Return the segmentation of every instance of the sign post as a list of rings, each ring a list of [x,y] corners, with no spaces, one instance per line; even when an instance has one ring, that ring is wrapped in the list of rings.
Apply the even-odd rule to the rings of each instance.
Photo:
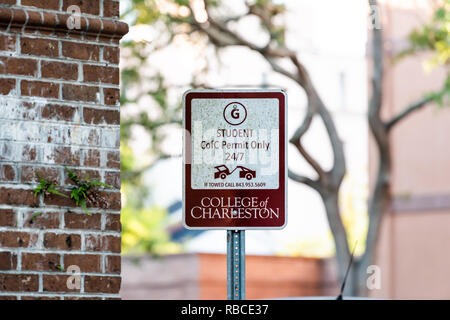
[[[229,230],[227,232],[227,292],[228,300],[245,300],[245,230],[237,230],[233,231]]]
[[[227,258],[228,300],[245,299],[245,229],[283,229],[287,222],[286,200],[287,190],[286,124],[287,110],[286,94],[280,90],[190,90],[184,94],[183,124],[184,128],[183,201],[183,223],[187,229],[227,229]]]

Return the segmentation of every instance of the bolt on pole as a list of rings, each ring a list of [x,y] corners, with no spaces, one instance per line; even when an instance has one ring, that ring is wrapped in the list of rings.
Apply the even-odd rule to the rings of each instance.
[[[227,278],[228,300],[245,300],[245,230],[229,230],[227,233]]]

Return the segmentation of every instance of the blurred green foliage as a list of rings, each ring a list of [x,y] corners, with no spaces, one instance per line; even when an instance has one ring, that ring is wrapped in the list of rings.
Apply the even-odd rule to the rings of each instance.
[[[124,205],[121,212],[122,234],[122,251],[124,254],[137,255],[149,253],[155,256],[166,254],[179,252],[181,249],[180,245],[173,243],[167,231],[168,221],[168,215],[165,209],[156,207],[146,208],[145,201],[148,195],[148,189],[141,184],[141,177],[135,177],[134,179],[123,181],[121,191],[125,198]],[[136,162],[131,148],[125,144],[121,144],[121,170],[132,170]]]
[[[148,253],[156,256],[160,255],[180,252],[181,246],[171,241],[168,232],[166,231],[168,222],[167,219],[167,212],[164,208],[153,207],[149,209],[143,207],[141,203],[141,199],[145,198],[145,193],[143,188],[135,188],[130,185],[125,185],[122,190],[127,195],[127,205],[123,208],[121,213],[122,231],[122,252],[125,254],[138,255]]]
[[[173,37],[169,36],[162,41],[163,36],[173,34],[169,31],[167,23],[159,24],[161,36],[159,40],[154,43],[136,40],[121,41],[121,50],[126,57],[124,65],[121,70],[121,104],[122,108],[121,117],[121,167],[122,191],[124,202],[121,217],[122,227],[122,249],[125,254],[141,254],[148,253],[155,255],[173,253],[181,251],[181,246],[171,241],[168,231],[168,213],[164,208],[150,207],[143,201],[148,197],[148,187],[143,183],[142,173],[158,159],[171,156],[163,153],[162,146],[165,138],[164,127],[171,124],[181,125],[181,103],[170,104],[168,96],[168,86],[162,76],[154,66],[148,61],[151,54],[171,42]],[[126,8],[122,16],[131,25],[151,25],[156,28],[157,24],[165,19],[155,0],[130,0],[120,4]],[[144,129],[151,141],[149,150],[145,150],[148,157],[144,159],[135,157],[130,142],[133,138],[133,131],[137,128]]]
[[[441,6],[437,8],[432,17],[431,21],[412,31],[409,36],[410,47],[399,54],[396,58],[396,60],[403,57],[423,51],[431,52],[431,58],[425,62],[425,67],[428,71],[438,66],[442,66],[447,69],[447,75],[442,90],[427,94],[441,106],[450,106],[450,0],[444,0]]]

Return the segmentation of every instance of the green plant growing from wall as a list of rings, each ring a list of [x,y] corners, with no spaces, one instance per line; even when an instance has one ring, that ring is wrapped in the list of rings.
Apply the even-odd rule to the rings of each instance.
[[[65,167],[69,178],[75,183],[75,187],[73,187],[70,194],[70,198],[74,199],[77,206],[81,206],[86,213],[90,216],[90,213],[87,208],[87,201],[93,204],[97,205],[101,203],[106,205],[106,199],[104,199],[98,191],[96,187],[102,187],[112,189],[114,189],[114,187],[110,185],[103,183],[96,179],[91,180],[87,174],[85,179],[81,179],[72,171],[69,168]]]
[[[69,196],[57,190],[63,188],[54,181],[41,177],[39,173],[35,173],[39,180],[39,184],[34,190],[34,196],[43,195],[44,197],[52,194],[63,197],[73,199],[78,207],[79,206],[84,210],[86,214],[91,215],[87,207],[88,203],[95,205],[106,205],[107,203],[106,199],[101,195],[98,189],[100,187],[111,189],[116,189],[112,186],[101,182],[97,179],[90,179],[89,174],[83,179],[76,175],[72,170],[65,166],[68,176],[75,185],[71,188]],[[39,213],[32,216],[36,219]]]
[[[42,178],[38,172],[36,172],[36,176],[39,180],[39,184],[38,185],[34,190],[34,196],[42,195],[46,196],[47,195],[53,194],[65,197],[67,198],[67,196],[56,189],[57,186],[58,188],[58,184],[54,181],[50,181],[49,179]]]
[[[33,224],[36,220],[38,217],[42,215],[42,212],[37,212],[33,214],[29,222],[31,224]]]

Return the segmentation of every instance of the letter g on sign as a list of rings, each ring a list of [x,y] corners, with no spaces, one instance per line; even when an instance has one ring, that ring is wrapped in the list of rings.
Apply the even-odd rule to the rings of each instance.
[[[246,119],[247,117],[247,111],[243,104],[242,104],[238,102],[232,102],[228,104],[227,104],[225,108],[224,107],[223,116],[225,121],[229,124],[234,126],[242,124]]]
[[[239,111],[237,107],[235,106],[234,106],[231,112],[231,115],[233,119],[239,119]]]

